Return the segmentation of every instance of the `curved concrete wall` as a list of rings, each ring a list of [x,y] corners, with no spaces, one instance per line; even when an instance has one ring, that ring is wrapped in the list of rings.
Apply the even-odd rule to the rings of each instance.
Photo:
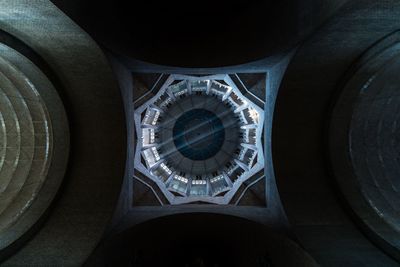
[[[400,201],[399,188],[400,184],[399,145],[399,117],[400,97],[399,93],[400,49],[400,33],[396,32],[381,40],[366,52],[357,62],[350,72],[349,77],[333,109],[329,133],[330,156],[335,177],[348,204],[357,217],[360,224],[367,228],[365,232],[390,254],[400,260]]]
[[[375,244],[368,239],[360,229],[361,227],[348,210],[348,206],[341,198],[341,193],[336,187],[327,156],[327,126],[330,116],[331,104],[338,88],[343,88],[341,82],[346,72],[359,57],[372,45],[383,37],[400,28],[400,3],[396,1],[376,1],[364,0],[348,3],[339,11],[336,16],[316,32],[316,34],[301,46],[291,62],[285,75],[277,99],[274,119],[272,143],[274,165],[279,192],[287,215],[300,244],[323,266],[398,266],[398,263],[388,256]]]
[[[33,63],[10,47],[0,44],[0,108],[2,121],[0,138],[3,140],[0,161],[0,257],[9,250],[13,243],[29,230],[45,212],[57,192],[65,173],[69,151],[69,131],[65,111],[54,87],[48,79]]]
[[[125,167],[126,139],[124,115],[118,87],[108,63],[99,47],[75,24],[49,1],[37,0],[34,5],[28,0],[2,0],[0,4],[0,28],[23,41],[28,48],[16,49],[34,62],[34,58],[40,58],[55,76],[51,79],[62,99],[68,116],[71,133],[71,158],[59,198],[52,204],[51,215],[34,238],[12,257],[3,262],[3,266],[47,265],[80,266],[97,245],[109,223],[117,202]],[[284,78],[276,104],[272,144],[275,173],[280,195],[298,242],[324,266],[398,266],[397,262],[389,257],[362,234],[356,221],[346,210],[346,201],[340,201],[340,191],[335,189],[335,183],[325,153],[328,149],[325,131],[332,99],[345,72],[368,47],[384,36],[400,27],[400,4],[394,0],[381,1],[361,0],[348,3],[338,14],[299,49]],[[117,214],[116,218],[135,216],[125,209],[130,204],[122,201],[125,206]],[[299,28],[314,25],[297,17],[294,26]],[[174,57],[170,55],[160,61],[166,64]],[[250,216],[261,217],[255,210],[248,211]],[[216,59],[209,66],[220,66],[222,62]],[[129,229],[133,222],[128,220],[122,229]],[[126,238],[128,244],[138,234],[134,229],[133,238]],[[244,57],[235,63],[247,61],[252,57]],[[303,19],[308,18],[308,11],[300,14]],[[181,58],[182,65],[188,64],[187,58]],[[282,256],[295,259],[294,255],[289,253]],[[197,61],[197,65],[204,60],[209,60],[205,57]],[[129,85],[130,79],[125,79],[124,84]],[[274,188],[273,196],[279,197]],[[292,39],[293,45],[300,39]],[[310,33],[311,27],[302,34]],[[228,53],[229,60],[235,58]],[[0,131],[4,135],[4,126]]]
[[[50,215],[46,221],[41,221],[42,228],[24,247],[2,264],[2,266],[24,266],[28,265],[45,266],[59,265],[64,266],[77,266],[81,265],[99,241],[114,211],[124,171],[126,138],[123,109],[119,89],[109,65],[102,52],[95,42],[56,7],[50,1],[40,0],[34,2],[27,0],[6,0],[0,2],[0,28],[25,44],[13,47],[37,65],[48,76],[55,86],[63,101],[69,122],[71,140],[70,151],[70,159],[62,187],[56,200],[49,211]],[[11,40],[7,36],[4,41]]]

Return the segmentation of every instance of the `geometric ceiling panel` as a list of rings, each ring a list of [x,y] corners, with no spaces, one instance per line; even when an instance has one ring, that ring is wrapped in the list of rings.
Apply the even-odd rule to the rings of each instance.
[[[205,76],[170,75],[157,93],[153,97],[136,109],[134,114],[137,139],[134,165],[135,169],[150,179],[158,186],[170,204],[180,204],[196,202],[202,202],[218,204],[228,204],[243,183],[264,168],[264,153],[262,143],[262,137],[264,117],[264,111],[242,94],[230,76],[225,74]]]

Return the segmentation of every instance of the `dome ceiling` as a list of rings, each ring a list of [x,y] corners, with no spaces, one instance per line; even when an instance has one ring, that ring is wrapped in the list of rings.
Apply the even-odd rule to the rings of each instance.
[[[136,132],[138,139],[135,157],[135,168],[155,182],[163,192],[171,204],[177,204],[200,201],[222,204],[227,204],[244,181],[263,169],[264,163],[263,147],[261,143],[264,118],[263,110],[242,94],[228,75],[200,76],[171,75],[160,89],[158,93],[135,111]]]

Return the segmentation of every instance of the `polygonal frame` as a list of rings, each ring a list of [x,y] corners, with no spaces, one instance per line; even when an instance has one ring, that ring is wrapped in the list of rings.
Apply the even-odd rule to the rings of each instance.
[[[194,202],[204,202],[216,204],[228,204],[234,196],[242,184],[264,168],[264,151],[262,143],[262,136],[264,124],[264,111],[242,94],[230,76],[226,74],[221,74],[205,76],[194,76],[175,74],[171,74],[158,91],[156,95],[139,107],[134,111],[135,129],[137,137],[134,164],[135,169],[153,181],[157,185],[164,195],[172,205],[182,204]],[[154,175],[148,165],[143,163],[141,159],[142,155],[142,151],[146,148],[141,141],[143,137],[142,132],[142,116],[149,107],[157,108],[154,103],[163,95],[167,93],[170,98],[174,100],[174,94],[168,89],[175,80],[200,81],[210,81],[221,80],[225,82],[230,88],[222,98],[224,102],[230,95],[233,91],[245,103],[236,109],[242,109],[240,112],[247,108],[254,109],[258,114],[258,122],[256,128],[256,139],[254,145],[242,144],[241,145],[247,145],[249,149],[253,149],[256,153],[256,159],[258,160],[246,169],[240,161],[235,161],[241,168],[245,169],[244,173],[235,181],[230,183],[226,194],[222,196],[213,196],[209,195],[199,196],[188,195],[184,196],[178,196],[167,187],[172,178],[175,173],[172,173],[170,178],[165,182],[158,176]],[[210,94],[210,86],[207,87],[206,94]],[[164,159],[160,158],[157,163]],[[209,86],[212,83],[208,82]],[[225,173],[225,179],[227,178]],[[189,180],[191,184],[190,176]],[[161,113],[161,108],[159,108]]]

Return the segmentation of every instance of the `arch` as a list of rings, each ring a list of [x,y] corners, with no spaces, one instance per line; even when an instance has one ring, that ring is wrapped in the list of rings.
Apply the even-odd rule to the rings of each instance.
[[[262,225],[239,217],[212,213],[187,213],[184,214],[165,216],[139,224],[104,242],[91,256],[85,266],[108,266],[112,265],[123,266],[173,266],[177,267],[184,266],[271,266],[317,266],[313,259],[295,243],[287,238],[272,232]]]

